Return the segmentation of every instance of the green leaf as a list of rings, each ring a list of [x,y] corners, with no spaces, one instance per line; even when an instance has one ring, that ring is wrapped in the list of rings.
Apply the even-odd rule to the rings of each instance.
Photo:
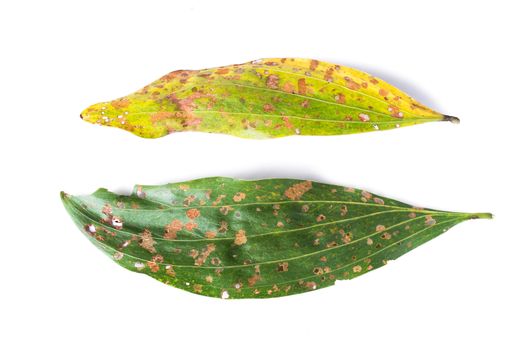
[[[169,285],[206,296],[229,298],[263,298],[283,296],[310,291],[333,285],[336,280],[351,279],[383,265],[446,231],[451,227],[468,219],[492,217],[487,213],[467,214],[417,208],[361,190],[307,181],[288,179],[275,179],[248,181],[216,177],[159,186],[136,186],[131,196],[117,195],[101,188],[91,195],[77,197],[61,193],[64,205],[76,224],[91,242],[127,269],[146,274]]]
[[[366,73],[347,67],[313,60],[293,58],[271,58],[236,65],[200,70],[181,70],[172,72],[131,95],[108,102],[95,104],[82,112],[81,117],[88,122],[121,128],[145,138],[157,138],[178,131],[197,131],[229,134],[246,138],[269,138],[293,135],[338,135],[389,129],[434,121],[448,121],[459,122],[457,118],[438,113],[422,105],[403,92],[385,82]]]

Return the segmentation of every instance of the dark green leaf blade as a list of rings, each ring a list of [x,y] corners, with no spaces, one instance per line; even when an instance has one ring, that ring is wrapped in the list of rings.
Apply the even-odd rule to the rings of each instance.
[[[275,179],[248,181],[217,177],[159,186],[137,186],[131,196],[116,195],[102,188],[89,196],[72,196],[62,193],[63,203],[76,224],[94,244],[122,266],[133,271],[144,273],[167,284],[202,295],[227,298],[261,298],[282,296],[305,292],[333,285],[336,280],[351,279],[379,267],[437,236],[459,223],[468,219],[492,217],[489,213],[467,214],[418,208],[361,190],[307,181],[288,179]]]

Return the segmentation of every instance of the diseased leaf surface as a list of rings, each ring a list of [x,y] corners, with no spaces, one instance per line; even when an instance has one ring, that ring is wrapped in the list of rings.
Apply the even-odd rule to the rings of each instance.
[[[246,138],[269,138],[293,135],[337,135],[389,129],[432,121],[448,120],[457,122],[457,118],[442,115],[424,106],[390,84],[355,69],[314,60],[289,58],[271,58],[236,65],[200,70],[181,70],[172,72],[131,95],[108,102],[95,104],[82,112],[81,117],[88,122],[122,128],[142,137],[155,138],[179,131],[198,131],[229,134]]]
[[[262,298],[283,296],[310,291],[333,285],[336,280],[351,279],[383,265],[442,233],[458,223],[470,218],[490,217],[490,214],[466,214],[415,208],[400,202],[355,189],[293,179],[277,179],[246,181],[227,178],[207,178],[161,186],[137,186],[131,196],[116,195],[102,188],[89,196],[72,196],[62,193],[64,205],[76,224],[94,244],[122,266],[130,270],[143,273],[165,283],[197,294],[227,298]]]

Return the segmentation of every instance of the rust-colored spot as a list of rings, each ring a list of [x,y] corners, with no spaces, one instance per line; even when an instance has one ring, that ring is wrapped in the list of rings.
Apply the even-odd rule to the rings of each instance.
[[[263,108],[265,112],[271,112],[275,110],[274,106],[272,104],[266,103],[268,104],[264,104]]]
[[[159,271],[159,266],[156,262],[152,261],[148,261],[147,264],[151,271],[154,272],[154,273]]]
[[[323,269],[320,267],[316,267],[313,269],[313,273],[316,275],[320,275],[324,273]]]
[[[236,193],[233,197],[233,199],[235,202],[239,202],[246,198],[246,194],[242,192],[240,192]]]
[[[139,244],[141,247],[145,249],[151,253],[155,253],[157,251],[156,250],[154,246],[156,243],[153,238],[151,232],[147,229],[146,229],[141,233],[141,238]]]
[[[223,75],[229,73],[230,69],[229,71],[229,68],[220,68],[215,71],[217,75],[218,74]]]
[[[300,78],[302,79],[298,79],[298,93],[304,95],[306,94],[307,88],[306,86],[306,82],[305,78]]]
[[[349,89],[354,90],[358,90],[360,88],[360,84],[359,84],[353,80],[353,79],[349,77],[345,77],[346,85]]]
[[[288,262],[280,262],[282,263],[278,263],[277,271],[280,272],[287,272],[288,270]]]
[[[288,93],[294,93],[294,85],[290,82],[286,82],[283,87],[283,90]]]
[[[311,60],[310,65],[310,70],[314,71],[317,67],[319,65],[319,61],[317,60]]]
[[[217,234],[215,233],[217,232],[212,231],[209,231],[205,232],[205,237],[209,239],[214,238],[215,238]]]
[[[227,215],[230,211],[235,210],[230,206],[222,206],[219,210],[223,215]]]
[[[346,103],[346,98],[344,94],[340,93],[335,96],[335,100],[339,103],[344,104]]]
[[[176,115],[176,113],[174,112],[160,111],[151,115],[151,121],[154,123],[162,121],[167,119],[174,118]]]
[[[334,72],[334,69],[332,68],[328,68],[326,71],[324,76],[324,80],[329,81],[327,82],[331,82],[333,81],[333,77],[332,76]]]
[[[276,75],[272,74],[267,77],[266,86],[272,89],[277,89],[278,87],[279,81],[279,77]]]
[[[200,216],[200,211],[198,209],[194,208],[187,210],[186,214],[188,218],[192,220]]]
[[[200,254],[196,256],[196,259],[194,263],[196,266],[200,266],[204,264],[209,256],[216,248],[215,244],[210,243],[202,250]]]
[[[164,238],[167,239],[175,239],[177,236],[177,232],[181,231],[183,227],[183,225],[181,221],[175,218],[172,222],[165,226]]]
[[[255,274],[248,278],[248,283],[249,287],[252,287],[261,279],[260,274],[260,267],[259,265],[255,265]]]
[[[189,222],[185,224],[185,228],[187,231],[191,231],[199,226],[198,225],[198,224],[194,222]]]
[[[130,101],[126,98],[121,98],[123,99],[118,99],[111,102],[111,104],[114,108],[118,109],[122,109],[128,107],[130,103]]]
[[[384,89],[380,88],[382,89],[379,89],[379,95],[384,97],[388,95],[388,91]]]
[[[310,181],[305,181],[296,184],[290,187],[285,191],[284,195],[288,198],[292,200],[298,200],[308,191],[312,188],[312,182]]]
[[[236,232],[235,237],[234,244],[238,245],[242,245],[246,243],[247,241],[246,232],[243,230],[238,230],[240,231]]]

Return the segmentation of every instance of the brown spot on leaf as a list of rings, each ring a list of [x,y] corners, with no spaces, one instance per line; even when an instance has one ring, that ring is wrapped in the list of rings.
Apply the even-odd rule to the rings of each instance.
[[[198,224],[194,222],[189,222],[185,224],[185,228],[187,231],[191,231],[199,226],[198,225]]]
[[[130,102],[127,98],[122,98],[112,101],[111,104],[112,106],[117,109],[121,109],[125,108],[129,106]]]
[[[216,248],[215,244],[209,243],[211,244],[207,244],[207,245],[196,258],[194,265],[199,266],[203,265],[206,261],[209,256]]]
[[[243,230],[239,230],[237,233],[236,231],[234,243],[236,245],[242,245],[246,243],[247,241],[246,232]]]
[[[255,265],[255,271],[254,275],[248,278],[248,283],[249,287],[253,287],[261,278],[260,273],[260,267],[259,265]]]
[[[388,95],[388,91],[384,89],[380,88],[382,89],[379,89],[379,95],[384,97]]]
[[[198,217],[200,216],[200,211],[198,209],[194,208],[187,210],[186,214],[189,219],[193,220]]]
[[[280,262],[282,263],[278,263],[277,271],[280,272],[287,272],[288,270],[288,262]]]
[[[146,229],[141,233],[141,238],[139,244],[140,246],[148,251],[152,254],[156,252],[156,250],[154,246],[156,243],[153,238],[151,232],[147,229]]]
[[[225,221],[221,221],[220,224],[220,228],[219,226],[218,232],[223,233],[227,232],[228,228],[228,223]]]
[[[240,192],[236,193],[233,197],[233,199],[235,202],[239,202],[246,198],[246,194],[242,192]]]
[[[271,112],[275,110],[274,106],[271,104],[265,104],[263,107],[264,111],[267,112]]]
[[[375,203],[380,205],[384,205],[384,202],[381,198],[375,197],[374,200]]]
[[[307,90],[306,83],[306,82],[305,78],[300,78],[302,79],[298,79],[298,93],[302,95],[305,95]]]
[[[385,226],[381,225],[377,225],[376,228],[376,232],[380,232],[385,230]]]
[[[295,184],[287,189],[286,190],[284,194],[288,199],[293,200],[298,200],[308,191],[312,188],[312,182],[310,181],[306,181]]]
[[[222,206],[219,210],[223,215],[227,215],[230,211],[235,210],[230,206]]]
[[[165,226],[164,238],[167,239],[175,239],[177,236],[177,232],[181,231],[183,227],[183,225],[181,221],[175,218],[172,222]]]
[[[322,214],[321,214],[317,216],[316,221],[319,222],[324,221],[326,218],[326,216]]]
[[[327,82],[331,82],[333,81],[333,77],[332,76],[334,72],[334,69],[332,68],[328,68],[326,71],[324,76],[324,80],[329,81]]]
[[[359,265],[355,265],[357,266],[354,266],[352,270],[353,270],[354,273],[358,273],[362,271],[362,267]]]
[[[360,88],[360,84],[359,84],[353,80],[353,79],[349,77],[345,77],[346,85],[349,89],[354,90],[358,90]]]
[[[279,81],[279,77],[276,75],[272,74],[268,76],[266,82],[267,87],[271,88],[272,89],[277,89],[278,87]]]
[[[310,65],[310,70],[314,71],[317,67],[319,63],[319,61],[317,60],[311,60]]]
[[[205,237],[209,239],[214,238],[215,238],[217,234],[215,233],[217,232],[212,231],[209,231],[205,232]]]
[[[159,271],[159,266],[156,262],[152,261],[148,261],[147,264],[151,271],[154,272],[154,273]]]
[[[436,224],[436,220],[431,217],[433,216],[429,215],[426,215],[425,218],[425,225],[430,226],[434,225]]]
[[[340,93],[335,96],[335,100],[339,103],[344,104],[346,103],[346,98],[344,94]]]
[[[220,68],[215,71],[217,75],[218,74],[223,75],[229,73],[229,68]]]
[[[286,82],[283,87],[283,90],[288,93],[294,93],[294,85],[290,82]]]
[[[164,120],[169,119],[176,117],[176,112],[160,111],[151,115],[150,120],[151,118],[152,123],[156,123]]]

